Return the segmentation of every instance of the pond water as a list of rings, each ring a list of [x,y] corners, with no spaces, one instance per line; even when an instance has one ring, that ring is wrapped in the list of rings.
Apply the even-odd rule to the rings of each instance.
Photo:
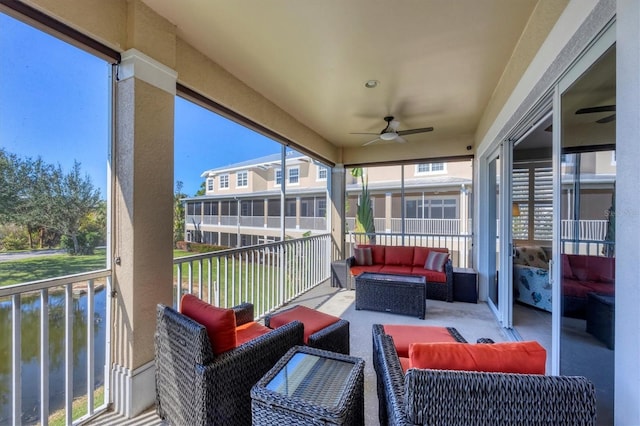
[[[87,326],[94,326],[94,389],[104,384],[106,328],[106,292],[102,289],[95,292],[94,307],[94,315],[90,322],[86,319],[87,294],[74,295],[73,302],[74,319],[73,324],[73,388],[74,398],[86,396],[87,383]],[[40,299],[38,294],[21,296],[22,324],[22,424],[39,424],[40,396]],[[65,369],[64,318],[65,305],[63,292],[55,293],[49,292],[49,410],[51,414],[64,406]],[[12,423],[11,318],[11,301],[3,298],[0,302],[0,425]]]

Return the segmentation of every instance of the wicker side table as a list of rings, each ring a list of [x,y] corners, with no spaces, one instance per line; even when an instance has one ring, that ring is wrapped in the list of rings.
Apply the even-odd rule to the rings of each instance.
[[[256,383],[251,390],[252,406],[252,425],[304,425],[313,424],[336,425],[364,425],[364,360],[353,357],[309,347],[297,346],[287,352],[266,375]]]

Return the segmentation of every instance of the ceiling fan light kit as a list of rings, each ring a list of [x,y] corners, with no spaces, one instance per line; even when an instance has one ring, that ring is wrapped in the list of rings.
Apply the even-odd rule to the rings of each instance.
[[[398,131],[399,121],[394,120],[394,116],[387,116],[383,118],[387,124],[383,130],[378,135],[378,137],[361,145],[366,146],[379,140],[390,141],[394,141],[400,143],[404,143],[407,141],[401,136],[419,133],[430,132],[435,129],[432,127],[413,129]],[[354,134],[376,134],[374,133],[351,133]]]

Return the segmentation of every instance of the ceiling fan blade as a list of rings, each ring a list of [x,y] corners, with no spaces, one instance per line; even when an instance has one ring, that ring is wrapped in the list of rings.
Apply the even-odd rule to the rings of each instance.
[[[380,140],[379,136],[378,138],[376,138],[363,144],[362,146],[366,146],[371,144],[379,140]]]
[[[405,143],[408,141],[402,137],[398,135],[394,140],[396,142],[401,143]]]
[[[425,128],[421,128],[406,130],[396,132],[401,136],[413,134],[419,133],[430,132],[434,130],[434,128],[432,127],[427,127]]]
[[[353,132],[348,134],[357,135],[379,135],[379,133],[369,133],[357,132]]]
[[[608,116],[600,119],[595,121],[597,122],[596,123],[602,124],[611,122],[615,120],[616,118],[616,114],[612,114]]]
[[[598,112],[615,112],[616,110],[616,105],[605,105],[603,106],[581,108],[576,111],[575,114],[600,113]]]

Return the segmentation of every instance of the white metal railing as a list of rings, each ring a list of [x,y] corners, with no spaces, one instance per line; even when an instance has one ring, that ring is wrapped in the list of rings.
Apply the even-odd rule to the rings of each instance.
[[[52,412],[64,410],[64,423],[69,425],[82,422],[107,408],[109,391],[109,353],[107,332],[103,331],[97,340],[96,325],[106,326],[110,321],[110,314],[106,300],[111,288],[111,271],[106,269],[98,271],[67,276],[15,285],[0,287],[0,309],[9,310],[10,324],[1,324],[0,327],[10,328],[10,352],[4,355],[11,358],[11,372],[8,390],[12,406],[11,417],[6,419],[0,416],[0,424],[20,424],[24,423],[47,425]],[[84,391],[86,398],[85,414],[73,420],[74,377],[85,376]],[[100,367],[103,380],[103,403],[95,407],[95,393],[100,386],[95,377],[95,367]],[[23,400],[39,401],[39,407],[23,407]],[[22,358],[30,354],[38,358],[37,364]],[[38,381],[23,384],[23,380],[38,375]],[[23,341],[23,332],[25,336],[40,338]],[[39,330],[24,330],[38,324]],[[97,305],[98,292],[104,303]],[[32,392],[34,397],[25,397],[24,392]],[[96,358],[104,360],[100,365],[96,365]],[[58,324],[63,324],[61,334]],[[64,383],[58,382],[61,375]],[[85,336],[77,335],[81,330]],[[34,352],[33,344],[38,346]],[[50,377],[55,377],[50,384]],[[50,406],[50,399],[55,402]]]
[[[604,241],[606,237],[608,222],[607,220],[568,220],[566,219],[561,221],[561,238],[568,240],[581,240]]]
[[[187,215],[185,224],[187,229],[194,229],[194,223],[198,226],[202,225],[223,226],[237,226],[238,222],[238,215],[220,215]],[[265,218],[264,216],[239,216],[241,226],[280,229],[280,216],[270,216]],[[326,230],[326,217],[300,217],[299,229],[316,230]],[[296,218],[289,216],[285,218],[285,225],[287,229],[296,229]]]
[[[347,246],[353,246],[355,244],[369,244],[374,243],[379,245],[402,246],[412,246],[442,248],[448,248],[451,256],[453,266],[458,267],[472,267],[472,245],[473,239],[472,235],[451,235],[429,234],[415,234],[383,233],[368,234],[364,233],[349,233],[346,237]],[[348,252],[350,252],[350,247],[348,247]]]
[[[395,218],[389,218],[390,229],[387,229],[386,218],[374,218],[374,225],[376,232],[380,232],[403,233],[402,227],[404,222],[404,230],[405,234],[426,234],[449,235],[463,235],[471,232],[471,225],[470,220],[465,223],[463,219],[447,219]],[[347,229],[351,231],[355,230],[355,217],[346,218]]]
[[[174,304],[177,304],[183,294],[191,293],[208,302],[220,307],[231,307],[243,302],[250,302],[254,304],[256,318],[260,318],[328,279],[330,275],[331,237],[329,233],[322,235],[279,242],[176,258],[173,262],[175,266],[174,293]]]
[[[598,240],[576,239],[561,239],[561,253],[566,254],[588,255],[596,256],[615,257],[615,241]]]

